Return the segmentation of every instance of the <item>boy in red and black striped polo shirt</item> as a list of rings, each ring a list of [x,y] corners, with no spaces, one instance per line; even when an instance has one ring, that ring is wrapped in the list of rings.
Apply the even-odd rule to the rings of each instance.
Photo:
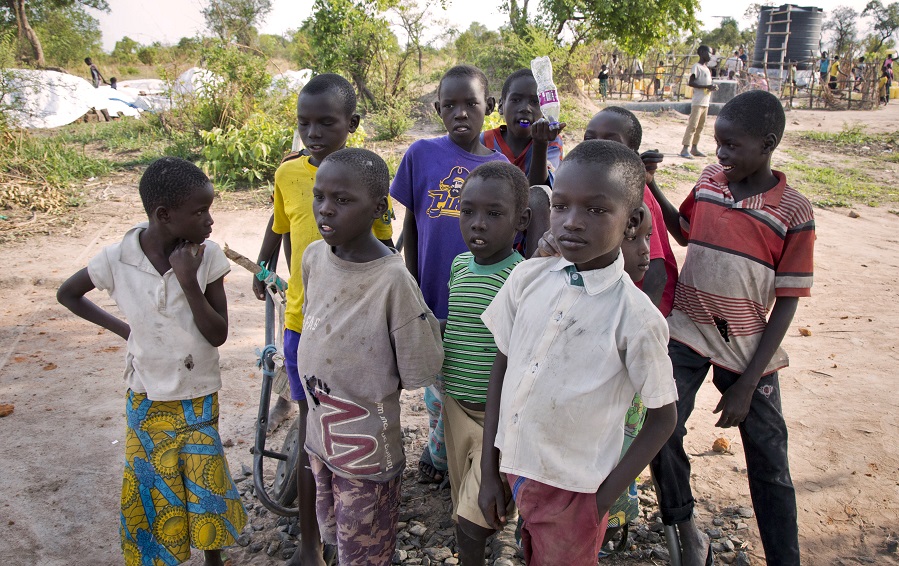
[[[690,464],[683,446],[687,420],[694,406],[695,397],[711,365],[714,384],[723,395],[714,412],[720,414],[716,427],[739,427],[745,450],[750,491],[768,564],[791,565],[800,563],[795,493],[790,477],[787,450],[787,431],[782,412],[777,371],[788,365],[788,356],[780,346],[797,308],[798,298],[811,295],[815,232],[812,208],[808,200],[787,184],[784,174],[771,169],[771,156],[783,135],[786,117],[778,99],[766,91],[750,91],[729,101],[716,119],[715,134],[719,164],[708,166],[678,211],[657,189],[653,191],[663,210],[667,228],[677,242],[688,247],[686,259],[677,284],[673,311],[668,319],[671,339],[669,351],[679,392],[677,429],[651,464],[657,481],[663,522],[678,525],[684,565],[702,564],[712,557],[708,538],[698,530],[692,518],[694,502],[689,483]]]

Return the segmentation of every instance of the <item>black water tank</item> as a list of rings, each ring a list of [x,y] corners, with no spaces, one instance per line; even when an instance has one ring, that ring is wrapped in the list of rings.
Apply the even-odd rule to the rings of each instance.
[[[797,62],[797,70],[813,69],[820,54],[820,42],[824,17],[823,10],[817,7],[802,7],[784,4],[778,7],[766,6],[761,8],[756,40],[751,67],[763,69],[765,62],[765,49],[769,28],[768,24],[770,15],[774,12],[773,21],[784,21],[790,19],[785,65],[790,61]],[[770,48],[783,47],[785,35],[781,33],[787,31],[787,23],[771,25]],[[781,59],[781,51],[768,51],[767,64],[769,69],[779,68]],[[790,14],[780,13],[787,11],[789,6]]]

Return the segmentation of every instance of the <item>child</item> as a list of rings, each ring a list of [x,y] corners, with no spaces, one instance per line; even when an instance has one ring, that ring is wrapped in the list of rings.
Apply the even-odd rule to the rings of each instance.
[[[678,210],[654,187],[654,192],[664,212],[667,229],[679,243],[688,247],[669,322],[671,337],[669,348],[679,392],[677,429],[653,462],[664,523],[678,526],[685,564],[701,564],[709,554],[707,537],[699,532],[692,518],[694,500],[689,486],[690,463],[682,443],[697,392],[712,365],[714,384],[723,395],[714,412],[722,414],[715,426],[725,428],[738,426],[745,451],[750,491],[768,564],[789,565],[800,564],[796,503],[787,460],[787,433],[781,406],[777,371],[789,365],[787,355],[780,346],[796,310],[799,297],[809,297],[813,271],[814,221],[811,203],[787,183],[784,174],[771,169],[771,156],[783,135],[786,117],[778,97],[764,91],[751,91],[733,98],[721,111],[715,124],[718,164],[706,166],[696,186]]]
[[[669,436],[676,420],[674,405],[677,395],[665,349],[669,333],[664,318],[641,291],[627,280],[619,247],[625,237],[632,237],[643,216],[641,201],[645,170],[638,156],[622,144],[606,141],[585,141],[571,152],[558,171],[552,197],[551,230],[561,250],[562,258],[536,258],[518,265],[481,318],[494,336],[498,350],[488,391],[479,504],[489,525],[499,529],[506,520],[506,498],[499,472],[505,472],[522,518],[522,544],[526,562],[533,566],[559,563],[559,556],[566,556],[566,564],[595,566],[605,529],[607,511]],[[644,427],[620,462],[625,414],[639,391],[648,409]]]
[[[85,64],[89,66],[89,70],[91,75],[91,81],[94,88],[99,88],[100,84],[107,84],[107,82],[99,71],[95,64],[92,63],[92,60],[89,56],[84,59]]]
[[[679,156],[688,159],[692,159],[691,155],[705,158],[705,154],[700,151],[697,146],[706,120],[712,92],[718,90],[717,85],[713,84],[710,72],[707,66],[710,56],[709,46],[701,45],[697,51],[699,62],[693,65],[688,83],[693,89],[691,112],[682,142],[682,149]]]
[[[307,406],[304,392],[297,369],[297,350],[304,322],[303,310],[304,290],[301,274],[301,263],[304,250],[313,242],[321,238],[312,210],[314,184],[319,164],[330,154],[345,147],[348,136],[358,128],[360,118],[356,112],[356,96],[352,85],[338,74],[322,74],[314,77],[302,88],[297,100],[297,117],[298,129],[305,151],[287,156],[275,173],[274,211],[263,240],[258,259],[269,263],[277,256],[279,243],[284,239],[285,255],[290,267],[285,315],[284,352],[290,394],[299,407],[300,442],[304,437]],[[314,563],[321,558],[322,550],[314,516],[315,511],[313,505],[314,485],[305,456],[301,452],[297,471],[300,508],[301,547],[290,563]],[[392,234],[389,214],[385,211],[385,216],[375,221],[371,231],[390,247]],[[280,397],[271,414],[272,425],[290,415]],[[254,279],[254,292],[259,299],[266,298],[262,282]]]
[[[109,85],[111,89],[117,90],[117,78],[112,76],[109,80]]]
[[[600,91],[601,98],[604,100],[608,97],[609,76],[610,72],[606,64],[602,64],[597,77],[599,79]]]
[[[651,235],[650,258],[649,270],[636,283],[660,310],[666,318],[673,307],[674,295],[678,274],[677,263],[667,236],[663,230],[653,230]],[[610,106],[595,115],[588,124],[584,136],[584,140],[603,139],[622,143],[638,154],[642,138],[642,127],[636,116],[628,110],[620,107]],[[664,226],[664,218],[661,210],[649,187],[654,183],[654,175],[662,156],[656,151],[651,150],[640,155],[646,169],[647,184],[644,188],[643,201],[652,215],[653,225]]]
[[[461,254],[453,261],[449,283],[448,317],[444,337],[445,360],[441,373],[445,384],[444,419],[449,472],[454,516],[457,521],[456,536],[461,564],[484,564],[486,540],[494,531],[484,519],[477,502],[480,483],[480,462],[483,438],[484,412],[491,367],[497,352],[492,335],[479,318],[516,265],[525,259],[512,248],[516,233],[527,227],[529,218],[527,178],[516,166],[506,163],[495,162],[481,165],[472,171],[462,188],[460,199],[460,229],[470,251]]]
[[[208,240],[213,222],[209,210],[214,198],[214,189],[205,174],[188,161],[166,157],[152,163],[141,178],[139,192],[150,222],[137,225],[125,234],[122,242],[107,247],[61,286],[56,298],[73,313],[126,339],[126,458],[121,503],[121,543],[126,564],[178,564],[190,559],[191,547],[204,550],[206,565],[222,565],[221,549],[234,543],[248,519],[226,462],[218,430],[220,376],[218,347],[226,341],[228,329],[227,305],[223,281],[231,266],[218,245]],[[107,291],[126,318],[126,322],[101,309],[84,295],[95,288]]]
[[[829,80],[828,85],[831,90],[837,90],[839,86],[838,81],[840,78],[841,73],[840,66],[840,56],[834,56],[833,61],[830,67],[829,72]]]
[[[536,82],[531,69],[521,69],[509,75],[503,84],[498,109],[506,124],[482,133],[480,139],[487,148],[501,152],[513,164],[520,168],[527,177],[530,185],[547,185],[551,187],[553,182],[553,171],[558,168],[562,158],[562,139],[560,135],[566,124],[562,122],[555,129],[542,117]],[[548,208],[539,204],[547,199],[542,188],[533,188],[529,201],[532,212],[530,228],[516,243],[516,249],[529,258],[537,248],[536,244],[540,237],[548,228]]]
[[[309,244],[302,258],[302,277],[305,290],[303,335],[298,352],[298,368],[310,402],[305,443],[316,484],[316,514],[324,541],[338,546],[338,561],[342,566],[390,565],[395,550],[402,475],[405,465],[400,418],[400,388],[411,389],[433,384],[443,360],[439,326],[398,253],[384,245],[371,233],[372,224],[386,213],[390,174],[384,161],[368,150],[346,148],[324,158],[313,187],[313,213],[324,240]]]
[[[428,306],[439,320],[447,318],[448,282],[453,259],[468,249],[459,229],[459,195],[461,187],[471,170],[484,163],[495,161],[508,161],[504,155],[484,147],[479,138],[485,115],[493,111],[494,99],[488,95],[487,78],[480,69],[466,64],[450,68],[440,81],[434,108],[443,121],[449,135],[439,138],[418,140],[410,146],[403,158],[391,187],[390,195],[406,208],[403,233],[405,239],[404,254],[407,267],[417,281]],[[419,466],[421,480],[439,482],[443,481],[447,466],[440,416],[442,400],[438,387],[426,389],[425,402],[430,416],[428,449],[424,451]]]

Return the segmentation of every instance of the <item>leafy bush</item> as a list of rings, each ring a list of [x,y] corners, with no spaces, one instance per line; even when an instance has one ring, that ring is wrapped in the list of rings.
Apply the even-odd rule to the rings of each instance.
[[[505,124],[504,117],[499,112],[495,111],[489,115],[485,116],[484,122],[482,127],[482,131],[493,129]]]
[[[201,132],[204,144],[201,164],[206,172],[219,187],[250,187],[273,180],[275,171],[283,155],[290,149],[293,133],[291,128],[276,124],[263,114],[255,114],[241,127],[216,128]]]
[[[360,125],[354,133],[350,134],[347,140],[346,146],[349,147],[359,148],[364,147],[367,136],[366,131],[360,121]]]
[[[415,121],[412,115],[413,111],[413,101],[407,97],[400,96],[392,99],[388,99],[377,112],[370,113],[368,117],[370,122],[374,125],[376,133],[375,140],[394,140],[400,137],[414,125]]]

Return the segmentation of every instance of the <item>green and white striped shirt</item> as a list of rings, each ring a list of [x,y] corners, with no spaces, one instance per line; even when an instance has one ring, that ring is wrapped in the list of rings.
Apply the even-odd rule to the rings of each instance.
[[[477,265],[471,252],[466,252],[457,256],[452,263],[449,284],[448,317],[443,341],[445,356],[442,370],[446,394],[458,400],[474,403],[485,403],[491,370],[497,352],[497,348],[492,335],[480,318],[509,276],[516,265],[525,259],[516,251],[500,262],[490,265]]]

